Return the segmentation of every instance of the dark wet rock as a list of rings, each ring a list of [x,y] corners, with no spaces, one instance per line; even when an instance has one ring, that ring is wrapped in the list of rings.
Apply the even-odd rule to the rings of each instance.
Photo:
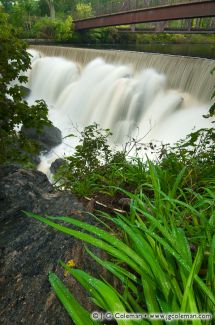
[[[70,215],[87,222],[91,222],[88,216],[83,212],[83,208],[74,195],[69,192],[56,191],[50,183],[45,175],[39,171],[22,169],[17,165],[0,167],[0,282],[1,288],[0,307],[0,324],[5,325],[25,324],[44,325],[63,325],[72,324],[71,320],[54,294],[48,281],[48,273],[51,269],[62,279],[84,306],[90,310],[95,309],[89,301],[85,291],[69,276],[65,277],[62,269],[57,262],[60,258],[65,261],[74,259],[77,267],[97,276],[103,273],[101,268],[95,264],[85,252],[81,242],[65,234],[56,231],[50,227],[33,219],[24,216],[22,211],[25,210],[44,215]],[[97,250],[93,249],[94,253],[98,254]]]
[[[36,154],[29,153],[25,153],[28,157],[29,160],[35,167],[38,166],[41,161],[40,156],[41,155],[34,153]]]
[[[47,152],[51,150],[50,149],[62,143],[62,137],[61,132],[57,127],[53,126],[44,126],[40,133],[34,128],[27,128],[23,127],[21,128],[21,132],[28,138],[37,142],[42,150],[39,151],[43,152]]]
[[[122,198],[119,200],[119,204],[124,208],[128,208],[126,209],[130,208],[130,206],[132,202],[133,201],[129,198]]]
[[[23,98],[27,98],[30,94],[31,90],[25,86],[21,85],[20,88],[21,88],[22,96]]]
[[[55,160],[51,165],[50,169],[51,173],[55,174],[59,168],[60,167],[61,167],[64,162],[64,159],[60,158],[59,158]]]
[[[93,212],[95,208],[96,200],[92,198],[91,200],[90,198],[90,200],[86,206],[86,210],[91,213]]]

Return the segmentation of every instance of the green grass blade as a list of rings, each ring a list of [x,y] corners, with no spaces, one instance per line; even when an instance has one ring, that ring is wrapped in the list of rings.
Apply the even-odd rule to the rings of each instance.
[[[208,265],[207,278],[207,283],[209,287],[211,287],[212,292],[215,294],[215,234],[212,239],[211,245],[209,253]]]
[[[69,217],[48,217],[48,219],[62,221],[66,222],[73,225],[77,226],[90,232],[94,234],[103,240],[107,241],[109,243],[113,246],[117,248],[119,252],[121,252],[120,251],[128,256],[127,259],[130,258],[130,262],[132,260],[139,265],[143,267],[146,266],[144,262],[135,251],[116,237],[105,231],[95,226],[85,223],[73,218]]]
[[[193,309],[195,305],[194,302],[195,299],[193,295],[193,283],[195,275],[198,274],[199,268],[200,264],[201,265],[203,257],[203,248],[201,247],[199,247],[193,264],[188,278],[187,281],[183,297],[182,301],[181,310],[183,312],[196,312],[197,310],[197,308]],[[187,309],[189,304],[191,308],[192,305],[192,309]]]
[[[166,296],[168,296],[170,288],[170,286],[165,274],[164,273],[160,266],[152,248],[144,238],[138,231],[137,227],[131,226],[126,225],[122,220],[118,219],[115,222],[128,234],[132,241],[136,246],[135,251],[139,252],[139,255],[146,261],[148,266],[147,269],[148,273],[150,273],[150,269],[152,271],[154,276],[163,288],[164,293],[165,291]]]
[[[183,268],[189,272],[191,272],[191,269],[184,259],[164,240],[160,237],[145,227],[144,230],[145,232],[149,234],[161,244],[168,252],[174,256],[174,257]],[[204,280],[200,279],[197,275],[194,275],[194,278],[197,283],[204,293],[204,294],[208,296],[208,297],[214,305],[215,303],[215,297],[211,291],[206,285],[203,281]],[[142,224],[141,227],[143,227]]]
[[[106,311],[110,311],[111,313],[118,312],[127,312],[125,307],[120,298],[119,294],[117,294],[115,289],[101,281],[89,275],[85,272],[81,270],[68,268],[66,265],[64,265],[65,269],[78,281],[84,286],[87,291],[92,293],[93,296],[95,290],[100,296],[103,300],[106,307]],[[133,323],[132,321],[118,320],[117,319],[117,323],[121,325],[132,325]],[[89,290],[89,286],[90,288],[92,290]]]
[[[49,280],[53,289],[55,292],[57,296],[67,311],[71,318],[72,318],[76,325],[83,325],[90,324],[88,325],[99,324],[96,322],[92,321],[92,320],[89,313],[81,306],[70,292],[64,285],[60,279],[55,274],[51,272],[49,275]]]
[[[174,246],[177,251],[183,258],[190,267],[192,266],[192,257],[189,244],[184,232],[185,231],[181,228],[176,228],[175,231],[175,246]]]
[[[136,282],[137,282],[137,277],[123,268],[118,266],[115,264],[111,262],[102,260],[94,254],[88,249],[86,247],[86,250],[91,257],[98,263],[103,266],[103,267],[109,271],[118,278],[120,279],[123,284],[127,284],[128,286],[137,297],[138,293],[137,288],[134,284],[134,283],[129,280],[129,278]]]
[[[142,265],[143,263],[142,259],[139,258],[135,252],[134,252],[126,245],[123,244],[124,250],[126,253],[126,247],[128,251],[130,256],[129,256],[125,253],[101,240],[94,237],[90,235],[84,233],[80,231],[77,231],[53,222],[48,219],[28,212],[24,212],[26,216],[33,218],[46,224],[52,227],[57,230],[67,234],[75,237],[101,249],[102,249],[107,252],[111,255],[117,258],[131,266],[131,267],[139,273],[140,267],[133,261],[132,257],[136,259],[139,264]],[[132,251],[133,252],[133,256],[132,255]]]
[[[188,167],[183,167],[179,174],[178,174],[171,190],[169,193],[169,197],[172,198],[174,198],[179,187],[179,185],[181,182],[187,168]]]
[[[143,276],[142,279],[143,289],[148,313],[157,313],[161,312],[156,296],[156,288],[154,287],[154,283],[148,278]],[[162,321],[157,320],[153,322],[153,323],[157,325],[161,325],[162,323]]]

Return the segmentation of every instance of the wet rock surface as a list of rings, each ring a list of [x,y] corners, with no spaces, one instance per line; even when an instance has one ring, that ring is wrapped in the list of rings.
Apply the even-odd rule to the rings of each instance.
[[[31,90],[25,86],[21,85],[20,88],[21,88],[22,96],[24,99],[28,97],[30,94]]]
[[[45,215],[70,215],[90,223],[91,221],[88,216],[83,213],[83,207],[71,193],[56,191],[43,173],[33,170],[28,170],[15,166],[0,167],[0,276],[1,294],[0,324],[8,325],[17,324],[36,325],[49,324],[60,325],[73,323],[54,294],[48,281],[48,273],[51,269],[62,279],[84,306],[90,310],[95,310],[83,289],[70,276],[65,277],[62,269],[56,262],[60,259],[67,261],[74,258],[77,267],[97,276],[102,272],[84,251],[83,244],[79,241],[65,234],[59,232],[33,219],[24,216],[22,210]]]
[[[50,169],[51,173],[55,174],[59,168],[63,165],[64,161],[64,159],[60,158],[59,158],[55,160],[51,165]]]
[[[54,147],[62,143],[62,135],[60,130],[56,127],[52,125],[50,126],[44,126],[41,131],[42,132],[38,132],[35,128],[27,128],[23,127],[21,128],[21,132],[28,138],[32,140],[34,140],[39,144],[41,152],[47,152]]]

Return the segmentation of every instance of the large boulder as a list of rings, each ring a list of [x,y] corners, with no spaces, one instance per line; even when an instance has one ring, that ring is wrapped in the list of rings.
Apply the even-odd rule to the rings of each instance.
[[[44,215],[70,215],[87,222],[92,222],[84,212],[82,205],[71,192],[56,191],[43,173],[33,170],[26,170],[15,165],[0,168],[0,262],[1,304],[0,324],[5,325],[17,324],[52,325],[61,325],[73,324],[53,292],[48,281],[48,272],[52,270],[57,273],[83,305],[90,310],[95,309],[82,288],[70,277],[64,277],[64,272],[57,262],[60,258],[65,261],[72,259],[76,260],[76,266],[94,275],[102,274],[101,268],[95,264],[85,252],[81,242],[65,234],[56,231],[50,227],[33,219],[26,217],[22,211],[25,210]],[[99,253],[94,247],[94,253]]]
[[[22,93],[22,97],[25,99],[26,98],[30,95],[31,90],[25,86],[21,85],[20,88]]]
[[[50,169],[51,173],[54,174],[56,173],[58,169],[62,166],[65,161],[64,159],[60,158],[57,159],[53,162],[52,163]]]
[[[62,135],[60,130],[56,127],[52,125],[53,126],[44,126],[40,132],[39,132],[34,128],[27,128],[23,126],[22,125],[21,131],[26,137],[37,142],[39,144],[41,153],[42,152],[47,152],[51,150],[54,147],[62,143]]]

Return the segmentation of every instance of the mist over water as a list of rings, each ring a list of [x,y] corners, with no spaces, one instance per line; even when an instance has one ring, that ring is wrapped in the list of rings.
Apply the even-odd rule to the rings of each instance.
[[[193,94],[186,92],[186,84],[183,91],[174,89],[169,86],[171,84],[165,74],[157,71],[153,66],[136,70],[131,64],[124,64],[120,62],[111,63],[102,58],[95,58],[85,65],[59,57],[43,57],[37,50],[30,50],[32,56],[32,68],[30,72],[28,85],[31,90],[31,94],[28,100],[31,104],[37,99],[44,99],[49,107],[49,117],[55,126],[61,129],[63,138],[74,132],[74,126],[79,129],[96,122],[103,128],[109,128],[113,132],[112,145],[124,145],[129,136],[144,138],[144,142],[157,141],[168,143],[173,143],[185,136],[195,128],[210,127],[210,122],[201,116],[207,112],[210,105],[209,101],[198,99]],[[40,169],[47,172],[51,162],[60,156],[72,154],[76,139],[72,138],[66,138],[61,145],[42,158]],[[183,78],[193,83],[192,76]],[[195,70],[192,75],[196,75]]]

